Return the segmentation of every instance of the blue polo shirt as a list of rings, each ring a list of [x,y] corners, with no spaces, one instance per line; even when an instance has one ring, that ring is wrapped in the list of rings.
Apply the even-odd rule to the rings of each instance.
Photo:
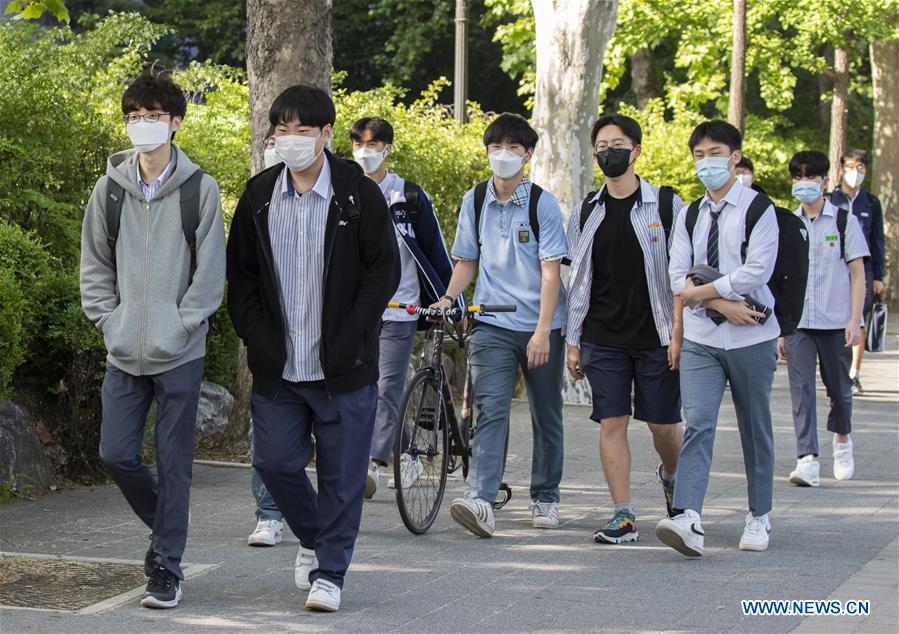
[[[453,258],[460,260],[479,260],[478,278],[472,304],[517,304],[517,313],[498,313],[493,317],[474,317],[490,324],[518,332],[534,332],[539,319],[541,282],[542,278],[541,261],[561,260],[567,253],[565,233],[559,204],[551,193],[544,191],[540,197],[537,209],[540,228],[540,242],[535,239],[529,220],[530,181],[524,177],[508,202],[502,203],[497,200],[492,177],[489,183],[481,216],[480,234],[483,250],[479,246],[474,224],[474,189],[467,191],[463,198],[456,236],[452,251]],[[565,290],[560,286],[559,298],[552,323],[552,329],[562,328],[564,322]]]

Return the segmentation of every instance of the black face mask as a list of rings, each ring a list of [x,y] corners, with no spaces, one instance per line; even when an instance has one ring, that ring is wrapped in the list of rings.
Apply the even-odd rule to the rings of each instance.
[[[609,148],[595,154],[599,168],[608,177],[616,177],[620,176],[626,172],[631,163],[630,156],[633,148]]]

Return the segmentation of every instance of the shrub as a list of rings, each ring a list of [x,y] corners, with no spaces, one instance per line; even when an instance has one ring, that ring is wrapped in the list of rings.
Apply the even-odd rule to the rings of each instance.
[[[15,369],[23,357],[22,336],[22,323],[23,300],[17,284],[11,274],[0,264],[0,397],[5,397],[8,386]]]
[[[26,300],[22,306],[21,323],[21,335],[23,348],[31,347],[40,330],[41,315],[43,308],[38,300],[42,292],[42,286],[50,274],[51,268],[51,258],[48,252],[42,247],[33,234],[27,233],[17,226],[0,222],[0,268],[7,271],[16,285],[22,297]]]
[[[226,302],[223,302],[214,317],[212,325],[207,338],[205,364],[205,375],[208,380],[221,385],[233,391],[236,378],[239,341],[228,315]]]

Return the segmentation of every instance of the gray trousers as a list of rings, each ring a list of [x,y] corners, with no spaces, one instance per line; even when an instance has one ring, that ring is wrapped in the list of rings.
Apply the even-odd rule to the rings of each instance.
[[[827,421],[827,430],[837,434],[849,434],[851,430],[852,402],[851,383],[848,372],[852,356],[851,348],[845,347],[845,335],[843,330],[797,330],[794,334],[785,338],[784,343],[786,354],[798,457],[819,454],[816,407],[816,368],[819,361],[821,376],[830,400],[830,410]]]
[[[187,539],[189,508],[189,491],[191,482],[197,412],[204,362],[202,358],[184,364],[165,373],[143,376],[129,375],[108,362],[101,392],[102,409],[100,458],[136,514],[152,531],[151,544],[157,562],[183,580],[180,564]],[[141,448],[147,414],[154,397],[157,403],[154,437],[158,479],[140,459]]]
[[[376,415],[370,453],[372,459],[387,464],[393,452],[396,432],[399,419],[399,407],[405,385],[417,327],[417,321],[382,321],[380,333],[378,397]]]
[[[680,368],[681,394],[684,408],[685,436],[679,459],[673,504],[678,509],[690,509],[701,513],[709,480],[717,421],[726,383],[730,383],[741,441],[747,484],[749,508],[753,516],[761,516],[771,511],[773,492],[774,450],[770,397],[776,363],[776,339],[754,345],[730,350],[706,346],[684,339]]]

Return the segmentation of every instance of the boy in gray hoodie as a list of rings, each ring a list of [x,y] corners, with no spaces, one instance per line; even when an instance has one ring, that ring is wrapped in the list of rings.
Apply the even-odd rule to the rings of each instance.
[[[121,97],[124,118],[133,147],[108,158],[106,175],[99,179],[89,199],[82,228],[80,283],[82,306],[86,315],[103,333],[108,354],[103,384],[100,456],[135,513],[152,531],[144,563],[149,585],[141,602],[145,607],[172,608],[180,602],[183,576],[180,566],[187,535],[195,425],[209,320],[223,299],[225,267],[224,227],[218,185],[171,142],[186,113],[186,97],[169,75],[150,71],[138,76]],[[146,417],[153,399],[157,401],[155,437],[158,480],[139,459]]]

